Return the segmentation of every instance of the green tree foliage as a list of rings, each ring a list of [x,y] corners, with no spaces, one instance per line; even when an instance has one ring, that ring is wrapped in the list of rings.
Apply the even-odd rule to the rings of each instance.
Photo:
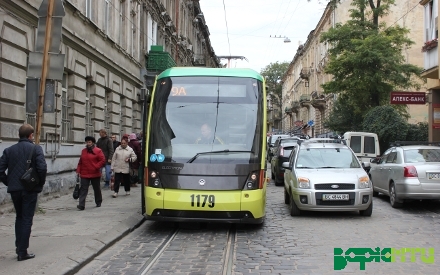
[[[408,127],[408,132],[406,140],[409,141],[428,141],[428,123],[426,122],[420,122],[416,124],[409,124]]]
[[[288,62],[283,62],[281,63],[277,62],[275,63],[271,63],[264,68],[260,73],[266,80],[266,85],[268,88],[268,94],[271,96],[272,104],[278,107],[279,110],[281,110],[282,102],[282,85],[281,81],[283,76],[286,72],[288,68],[289,64]]]
[[[339,109],[346,108],[345,112],[350,112],[354,117],[363,116],[372,108],[383,105],[388,105],[391,91],[396,90],[420,89],[420,83],[415,80],[420,78],[421,68],[407,63],[402,53],[403,50],[411,46],[414,42],[407,37],[409,30],[396,24],[387,27],[384,23],[379,23],[380,18],[388,14],[391,6],[395,4],[395,0],[353,0],[351,4],[354,8],[350,10],[350,20],[342,24],[338,24],[327,32],[322,34],[321,41],[332,44],[329,50],[329,62],[325,69],[325,73],[332,75],[334,79],[322,85],[325,94],[344,94],[351,106],[341,105]],[[401,115],[408,116],[406,105],[394,106]]]
[[[381,150],[381,152],[385,151],[389,146],[390,142],[399,141],[428,141],[428,124],[426,123],[411,124],[407,123],[406,119],[402,117],[396,109],[389,105],[387,106],[379,106],[372,109],[365,115],[362,125],[364,131],[377,133]]]
[[[349,131],[360,131],[362,126],[363,117],[358,114],[356,115],[353,108],[350,108],[353,106],[348,97],[342,94],[335,102],[328,118],[324,123],[325,127],[331,129],[336,132],[343,133]]]

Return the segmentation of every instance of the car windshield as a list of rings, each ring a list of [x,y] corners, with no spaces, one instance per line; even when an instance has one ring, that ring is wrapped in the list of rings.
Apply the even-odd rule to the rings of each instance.
[[[407,150],[404,150],[404,157],[405,163],[413,163],[434,162],[440,162],[440,149],[411,149]]]
[[[307,149],[303,149],[299,151],[297,160],[295,168],[301,168],[308,169],[313,168],[317,169],[320,168],[359,168],[361,167],[357,158],[348,148],[311,148]]]

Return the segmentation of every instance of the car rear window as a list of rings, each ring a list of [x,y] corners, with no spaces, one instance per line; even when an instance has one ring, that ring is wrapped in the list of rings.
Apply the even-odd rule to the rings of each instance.
[[[404,150],[404,159],[405,163],[410,163],[431,162],[440,162],[440,149],[407,149],[409,150]]]
[[[348,148],[312,148],[308,149],[299,151],[298,158],[296,164],[296,168],[334,168],[359,168],[361,167],[357,158]]]
[[[291,152],[292,152],[293,147],[286,147],[285,149],[284,147],[283,153],[283,157],[289,158],[287,157],[289,157]]]
[[[271,140],[270,140],[272,145],[274,145],[276,141],[278,138],[278,137],[282,136],[280,137],[289,137],[289,135],[272,135]]]

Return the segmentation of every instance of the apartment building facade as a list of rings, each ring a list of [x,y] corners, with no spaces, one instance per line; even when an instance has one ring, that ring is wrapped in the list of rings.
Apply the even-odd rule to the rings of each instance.
[[[148,87],[147,78],[160,72],[157,66],[150,65],[151,46],[162,45],[163,51],[176,66],[196,66],[219,67],[220,64],[210,43],[208,30],[198,0],[57,0],[64,5],[65,16],[63,17],[61,45],[58,53],[65,54],[64,69],[62,81],[57,81],[55,89],[55,112],[43,114],[40,143],[45,153],[48,166],[48,178],[43,193],[66,192],[74,185],[76,166],[87,135],[98,137],[99,129],[106,129],[109,135],[114,134],[119,138],[126,133],[138,133],[142,130],[141,119],[143,93]],[[18,129],[24,122],[36,126],[36,113],[26,113],[26,83],[29,53],[35,51],[38,22],[37,12],[43,0],[6,0],[0,2],[0,156],[5,149],[18,141]],[[10,201],[5,185],[0,184],[0,204]]]
[[[427,79],[427,87],[430,91],[429,110],[429,142],[440,141],[440,87],[439,64],[438,30],[439,0],[421,0],[420,4],[424,11],[423,18],[423,44],[422,48],[424,62],[422,76]]]
[[[324,127],[324,122],[331,112],[336,95],[324,95],[321,85],[331,80],[331,75],[327,75],[323,72],[328,60],[328,53],[329,45],[324,42],[320,42],[321,34],[327,31],[338,23],[345,23],[350,17],[351,1],[342,0],[335,9],[329,3],[315,29],[311,31],[305,43],[299,46],[296,53],[291,62],[288,70],[283,77],[283,127],[285,131],[293,131],[315,137],[325,137],[335,134]],[[392,7],[390,14],[381,19],[388,25],[399,24],[410,29],[409,38],[416,43],[403,53],[407,62],[418,66],[423,67],[423,56],[420,50],[423,44],[423,22],[419,20],[423,15],[423,9],[418,7],[418,0],[407,0]],[[409,123],[428,122],[428,104],[424,105],[407,105],[410,116]],[[419,92],[429,93],[425,86]]]

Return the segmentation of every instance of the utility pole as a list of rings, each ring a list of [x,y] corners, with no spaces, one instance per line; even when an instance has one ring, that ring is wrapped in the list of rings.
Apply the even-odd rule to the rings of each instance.
[[[62,19],[65,15],[63,0],[43,0],[38,11],[38,24],[35,51],[29,53],[29,58],[26,85],[26,112],[31,113],[36,113],[35,145],[40,143],[43,112],[50,113],[55,112],[55,80],[62,80],[64,68],[64,61],[65,55],[60,53],[60,47],[62,31]]]
[[[48,65],[49,57],[49,49],[51,38],[53,9],[54,5],[54,0],[49,0],[46,21],[45,39],[44,43],[43,58],[41,78],[39,93],[39,97],[37,113],[36,118],[36,127],[35,144],[40,144],[41,128],[43,116],[43,110],[44,98],[46,82],[47,72],[49,64]]]

